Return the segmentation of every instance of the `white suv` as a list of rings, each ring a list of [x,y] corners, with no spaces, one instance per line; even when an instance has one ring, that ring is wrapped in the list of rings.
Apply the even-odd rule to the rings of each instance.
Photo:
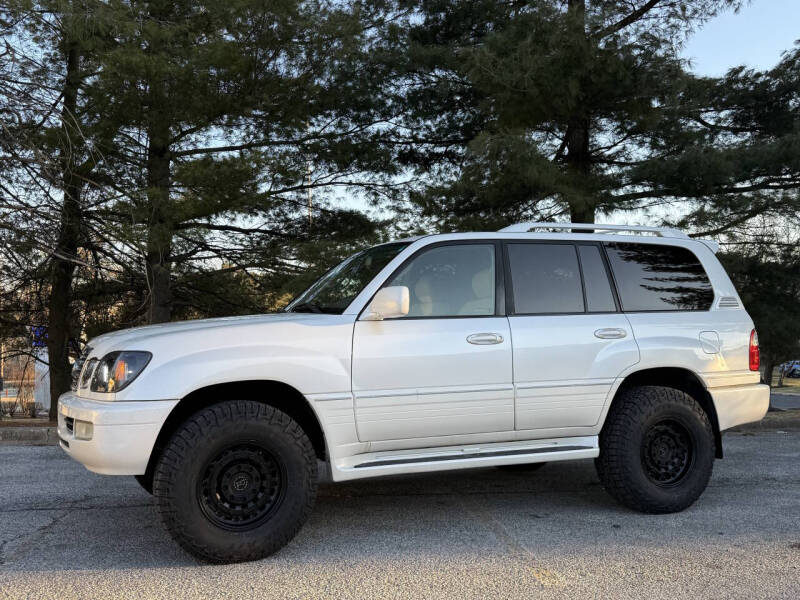
[[[721,431],[763,417],[769,405],[769,388],[760,384],[758,343],[752,322],[715,254],[716,244],[692,239],[674,230],[625,226],[523,223],[496,232],[433,235],[378,245],[348,258],[305,291],[281,313],[165,324],[115,332],[92,340],[75,367],[73,391],[60,397],[58,429],[63,449],[93,472],[134,476],[154,495],[165,527],[184,548],[204,560],[219,562],[257,559],[278,550],[296,534],[314,506],[320,459],[334,481],[398,474],[594,458],[602,486],[621,504],[651,514],[679,511],[694,503],[707,485],[715,457],[722,457]]]

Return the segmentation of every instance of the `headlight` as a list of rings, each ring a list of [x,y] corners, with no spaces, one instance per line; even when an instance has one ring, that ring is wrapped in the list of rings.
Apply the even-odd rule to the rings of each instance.
[[[71,374],[71,388],[74,392],[78,390],[80,373],[87,358],[91,353],[92,349],[91,347],[87,345],[81,354],[74,362]]]
[[[138,376],[146,366],[152,357],[151,353],[140,351],[122,351],[109,353],[100,360],[95,370],[91,385],[91,391],[98,392],[112,393],[122,390]]]
[[[90,383],[91,377],[98,361],[99,360],[95,358],[93,358],[87,361],[83,370],[83,374],[80,378],[79,388],[84,389],[88,387]]]

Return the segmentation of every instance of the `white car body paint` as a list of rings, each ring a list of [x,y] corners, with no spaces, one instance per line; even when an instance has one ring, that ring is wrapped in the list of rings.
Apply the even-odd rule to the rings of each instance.
[[[615,393],[627,376],[647,368],[672,367],[689,370],[699,378],[713,399],[721,430],[762,418],[769,405],[769,388],[759,384],[759,373],[748,369],[748,345],[752,324],[731,282],[708,244],[690,239],[583,233],[491,233],[439,234],[416,239],[378,273],[341,315],[286,313],[172,323],[119,331],[90,340],[92,359],[119,350],[151,352],[153,358],[138,378],[117,394],[100,394],[82,388],[63,395],[59,402],[59,432],[64,450],[91,470],[107,474],[143,474],[164,421],[177,404],[193,392],[212,385],[255,380],[282,382],[302,393],[322,426],[331,476],[336,481],[381,475],[528,462],[597,457],[597,438]],[[363,321],[358,316],[396,268],[418,250],[434,243],[459,240],[613,241],[673,245],[690,248],[702,262],[716,294],[710,311],[658,312]],[[70,418],[94,423],[92,440],[77,440],[67,425]],[[503,341],[487,344],[466,341],[473,334],[496,334]],[[625,337],[604,340],[593,333],[605,329],[624,330]]]
[[[517,316],[509,316],[514,344],[514,372],[516,392],[516,425],[518,429],[529,430],[557,427],[594,427],[598,422],[609,392],[621,372],[639,363],[639,351],[630,326],[624,315],[620,313],[598,314]],[[602,339],[595,336],[595,332],[601,329],[618,329],[626,333],[625,337],[614,339]]]
[[[482,317],[476,318],[364,321],[355,324],[353,352],[353,387],[356,419],[360,440],[369,442],[510,431],[514,430],[514,391],[512,373],[512,356],[509,326],[507,317]],[[495,333],[504,339],[501,343],[488,345],[467,343],[467,336],[480,332]]]

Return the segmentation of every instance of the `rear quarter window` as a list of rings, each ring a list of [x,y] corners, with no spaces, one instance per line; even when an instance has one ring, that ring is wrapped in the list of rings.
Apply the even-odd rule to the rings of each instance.
[[[713,288],[702,265],[692,251],[682,247],[653,244],[611,243],[605,246],[624,311],[703,311],[710,309],[714,296]]]
[[[616,307],[612,290],[608,278],[599,247],[594,245],[588,246],[582,245],[578,247],[582,269],[587,307],[587,312],[616,312]]]

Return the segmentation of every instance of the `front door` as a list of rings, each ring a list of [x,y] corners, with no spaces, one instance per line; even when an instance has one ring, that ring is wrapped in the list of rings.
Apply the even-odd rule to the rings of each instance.
[[[511,342],[508,321],[502,314],[503,288],[499,244],[481,241],[436,244],[422,249],[402,265],[384,284],[409,287],[410,307],[408,317],[378,321],[357,321],[354,329],[352,375],[358,436],[363,441],[382,441],[507,431],[514,430],[514,410]]]
[[[516,392],[516,430],[526,430],[571,427],[591,427],[598,422],[612,385],[621,372],[639,361],[639,350],[627,318],[620,312],[610,284],[607,267],[599,245],[591,244],[517,242],[507,244],[506,251],[510,277],[509,321],[514,345],[513,369]]]

